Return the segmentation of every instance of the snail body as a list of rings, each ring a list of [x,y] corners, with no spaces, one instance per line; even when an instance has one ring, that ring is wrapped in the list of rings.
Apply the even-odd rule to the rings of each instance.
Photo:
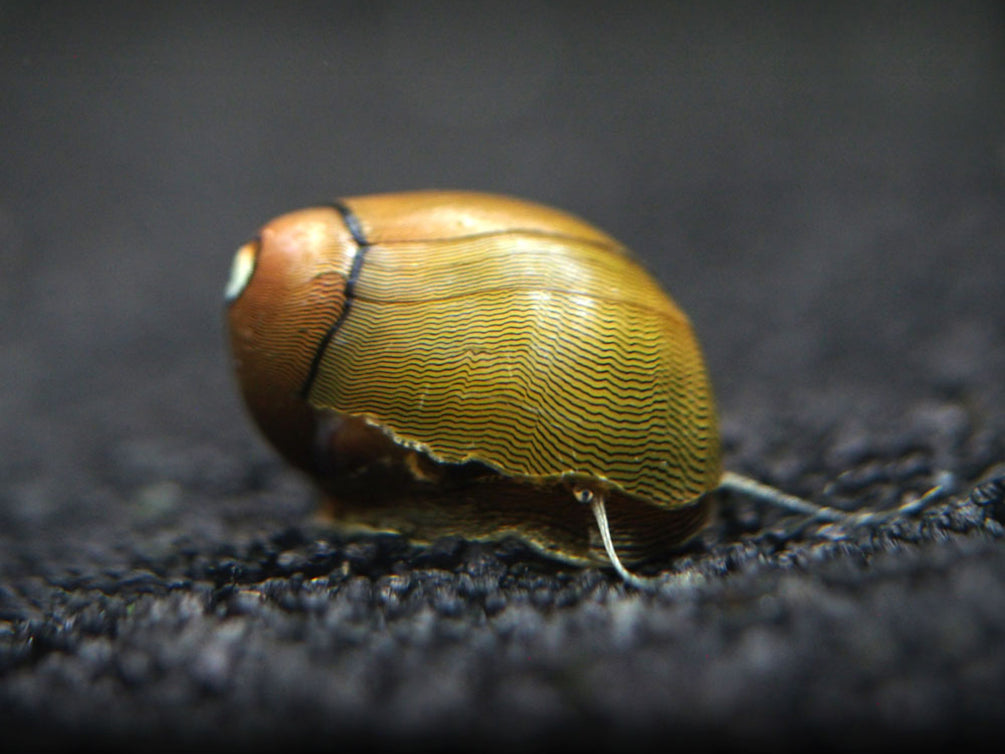
[[[722,480],[718,431],[712,391],[700,349],[687,317],[624,246],[592,225],[564,212],[513,198],[477,193],[426,191],[349,198],[278,217],[236,253],[227,290],[227,318],[237,380],[251,414],[265,436],[287,460],[310,475],[325,493],[329,513],[345,524],[400,532],[421,541],[450,533],[478,540],[512,533],[552,556],[575,562],[625,561],[635,562],[666,552],[703,528],[709,509],[709,494]],[[599,514],[609,521],[608,543]]]

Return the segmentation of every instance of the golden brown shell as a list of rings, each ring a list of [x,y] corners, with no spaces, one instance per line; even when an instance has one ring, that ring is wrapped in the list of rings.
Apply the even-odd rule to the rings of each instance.
[[[602,558],[590,512],[569,490],[590,488],[605,496],[615,543],[624,560],[637,560],[665,550],[702,527],[707,510],[706,495],[721,477],[718,431],[711,389],[702,357],[687,318],[621,243],[570,214],[513,198],[473,193],[427,191],[352,198],[279,217],[238,253],[228,291],[231,341],[239,383],[252,415],[270,441],[293,463],[312,474],[330,498],[330,509],[338,520],[400,531],[423,540],[450,533],[477,539],[514,533],[552,554],[573,560]]]

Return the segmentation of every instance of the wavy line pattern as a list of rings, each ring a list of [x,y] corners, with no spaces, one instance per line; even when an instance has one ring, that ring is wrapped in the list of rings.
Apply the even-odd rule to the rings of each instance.
[[[404,441],[447,463],[478,461],[510,474],[535,478],[577,473],[606,479],[624,491],[670,507],[687,503],[719,484],[720,465],[713,400],[702,357],[688,321],[651,276],[618,247],[531,232],[515,231],[370,245],[355,284],[351,309],[323,352],[308,399],[317,407],[369,417]]]

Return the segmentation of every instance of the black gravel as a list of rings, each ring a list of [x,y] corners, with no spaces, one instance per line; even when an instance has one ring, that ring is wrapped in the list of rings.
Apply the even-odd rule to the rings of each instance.
[[[997,3],[835,6],[699,4],[512,4],[500,13],[474,3],[417,11],[408,3],[172,6],[158,12],[108,4],[8,3],[0,7],[0,120],[5,129],[0,204],[0,669],[0,738],[20,747],[430,749],[541,751],[571,744],[598,750],[709,748],[853,750],[992,744],[1004,731],[1005,653],[1005,15]],[[603,569],[579,569],[540,558],[518,542],[474,543],[448,538],[423,549],[397,536],[348,537],[315,517],[315,493],[256,437],[233,390],[221,333],[221,291],[233,250],[274,214],[341,195],[430,186],[505,191],[575,210],[631,245],[694,319],[717,387],[728,468],[843,509],[897,506],[950,477],[952,494],[917,515],[876,527],[805,526],[746,500],[726,500],[714,524],[678,556],[648,565],[648,572],[699,576],[641,593]]]

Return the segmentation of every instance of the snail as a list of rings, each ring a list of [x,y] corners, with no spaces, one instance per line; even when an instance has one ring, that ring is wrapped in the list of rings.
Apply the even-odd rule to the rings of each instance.
[[[240,390],[256,425],[286,460],[311,476],[324,494],[326,512],[345,526],[397,532],[424,542],[449,533],[479,540],[514,534],[545,554],[574,563],[609,562],[628,583],[646,583],[626,567],[677,548],[705,526],[716,489],[733,489],[823,520],[844,520],[849,515],[805,501],[722,469],[716,409],[704,359],[687,316],[620,242],[574,215],[520,199],[472,192],[419,191],[347,198],[277,217],[236,253],[225,294],[233,362]]]

